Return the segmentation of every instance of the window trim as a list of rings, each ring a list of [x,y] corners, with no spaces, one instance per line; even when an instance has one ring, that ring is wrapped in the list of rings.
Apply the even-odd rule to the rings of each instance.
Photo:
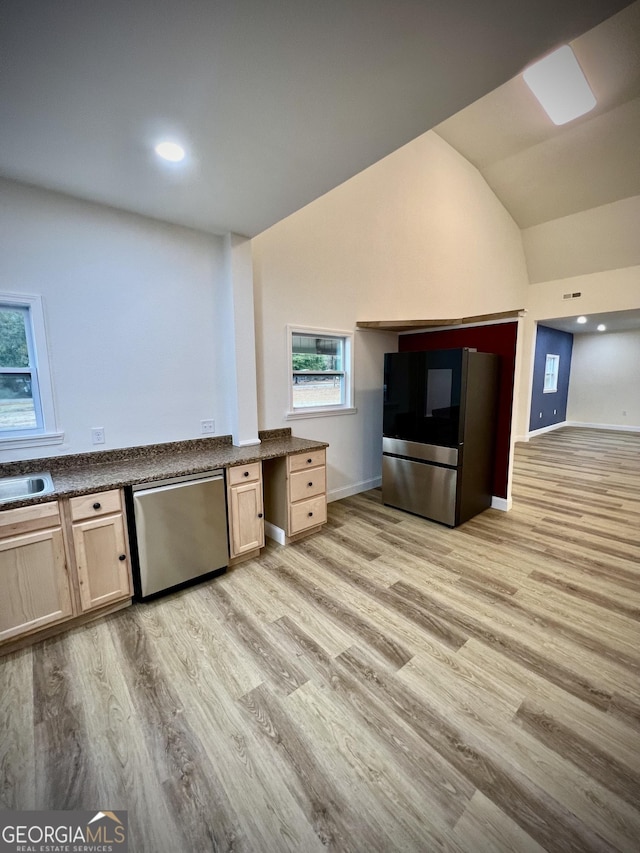
[[[0,449],[5,450],[62,443],[65,434],[56,430],[56,425],[51,376],[46,339],[46,332],[42,300],[39,295],[20,294],[0,292],[0,305],[25,311],[27,320],[25,324],[28,346],[35,363],[29,367],[35,380],[32,384],[37,419],[39,423],[35,428],[9,431],[0,433]]]
[[[288,410],[285,414],[285,419],[298,419],[336,415],[353,414],[358,412],[354,405],[354,373],[353,369],[354,359],[354,333],[350,331],[310,327],[301,325],[288,324],[286,328],[287,342],[287,373],[288,395]],[[304,407],[294,407],[293,402],[293,377],[294,373],[292,369],[293,344],[293,337],[295,335],[318,335],[339,338],[343,341],[344,353],[344,363],[342,371],[329,371],[333,373],[339,373],[344,376],[344,399],[341,404],[326,406]]]
[[[543,393],[557,393],[558,385],[560,356],[555,354],[545,354],[545,366],[543,376]],[[547,387],[547,377],[551,377],[553,383],[553,387]],[[552,371],[548,369],[550,362],[552,360],[553,367]]]

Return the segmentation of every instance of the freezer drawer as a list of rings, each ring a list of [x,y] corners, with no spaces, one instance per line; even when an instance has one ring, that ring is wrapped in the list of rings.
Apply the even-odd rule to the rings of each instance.
[[[447,468],[401,458],[383,455],[382,474],[382,503],[399,508],[453,527],[456,522],[456,486],[458,471],[454,468]]]
[[[383,453],[410,458],[420,461],[455,467],[459,464],[459,448],[426,444],[383,436]]]
[[[145,598],[227,567],[229,558],[224,474],[215,472],[215,474],[195,479],[184,478],[133,490],[133,500],[138,559],[137,571],[134,575],[137,597]]]

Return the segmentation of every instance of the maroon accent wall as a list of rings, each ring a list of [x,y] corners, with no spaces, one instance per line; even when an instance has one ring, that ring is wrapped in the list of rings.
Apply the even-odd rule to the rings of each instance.
[[[508,323],[420,333],[399,336],[399,351],[419,351],[470,347],[482,352],[497,353],[500,357],[500,383],[496,445],[496,456],[493,491],[494,496],[506,498],[509,461],[512,405],[514,385],[517,323]]]

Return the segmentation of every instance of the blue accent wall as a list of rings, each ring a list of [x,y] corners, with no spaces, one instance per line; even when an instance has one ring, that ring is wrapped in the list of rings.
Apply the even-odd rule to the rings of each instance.
[[[573,339],[573,334],[538,325],[537,330],[529,430],[534,430],[565,421],[566,417]],[[543,393],[546,354],[559,355],[559,367],[557,392]]]

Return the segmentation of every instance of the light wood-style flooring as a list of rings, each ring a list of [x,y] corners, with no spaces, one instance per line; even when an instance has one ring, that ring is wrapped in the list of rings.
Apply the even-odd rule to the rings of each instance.
[[[286,548],[271,544],[260,558],[234,568],[221,578],[147,605],[140,605],[0,660],[0,809],[129,809],[131,850],[158,853],[229,851],[313,853],[317,851],[516,853],[640,850],[640,434],[564,429],[517,446],[513,511],[488,510],[455,531],[382,505],[377,489],[330,505],[326,531]]]

